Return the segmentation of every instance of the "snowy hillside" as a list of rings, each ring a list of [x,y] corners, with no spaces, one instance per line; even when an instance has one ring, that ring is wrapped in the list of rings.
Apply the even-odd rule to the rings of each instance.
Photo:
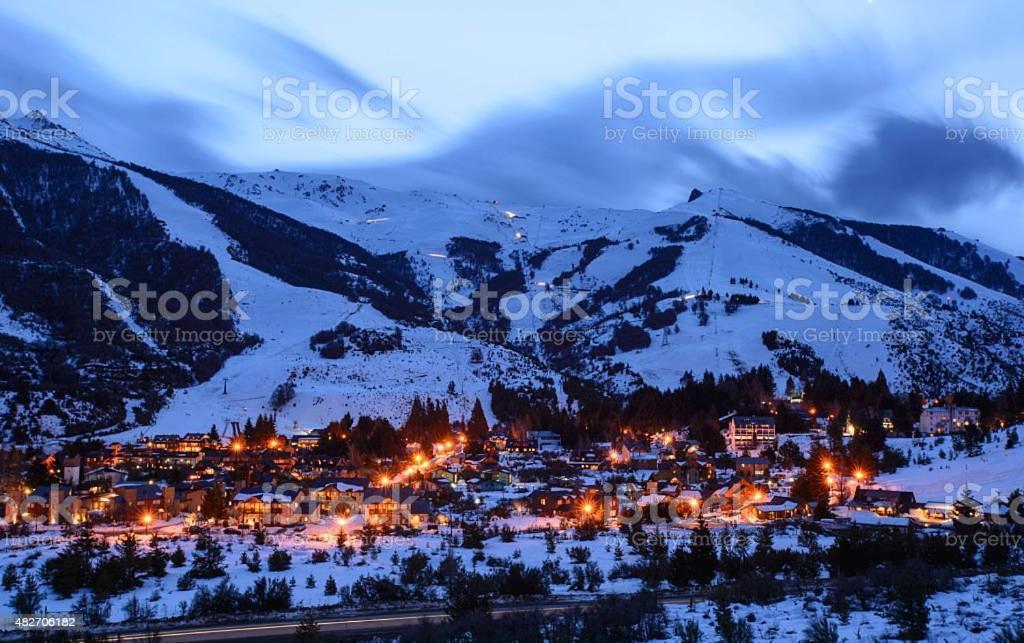
[[[1006,499],[1016,490],[1024,489],[1024,476],[1021,472],[1021,462],[1024,455],[1024,447],[1004,448],[1009,430],[993,433],[992,440],[983,444],[981,453],[970,457],[961,452],[955,455],[950,437],[935,437],[914,439],[904,438],[888,440],[889,446],[910,454],[911,465],[891,474],[882,475],[876,480],[880,487],[913,491],[919,501],[951,502],[957,500],[968,490],[977,500],[991,502],[998,498]],[[1019,433],[1024,427],[1017,427]]]
[[[141,349],[145,359],[173,358],[186,371],[194,362],[203,368],[160,380],[158,397],[121,392],[131,409],[105,408],[101,419],[73,399],[56,405],[66,427],[169,432],[195,431],[276,409],[281,427],[314,427],[348,413],[373,413],[401,421],[414,394],[446,400],[455,418],[464,415],[478,396],[487,405],[490,383],[552,389],[564,403],[563,377],[580,377],[622,394],[644,385],[675,387],[685,372],[727,374],[767,364],[781,381],[811,377],[820,369],[870,379],[883,370],[892,386],[940,393],[953,389],[998,389],[1024,372],[1024,261],[943,232],[849,221],[716,189],[661,212],[511,204],[427,191],[399,192],[332,175],[282,172],[172,175],[113,159],[72,133],[41,142],[24,134],[66,131],[34,117],[24,122],[2,124],[14,160],[23,142],[52,160],[73,158],[78,173],[101,172],[111,191],[132,185],[130,211],[161,225],[174,248],[191,249],[215,265],[239,297],[240,313],[227,324],[249,339],[244,345],[191,347]],[[54,313],[32,309],[24,300],[31,288],[3,293],[0,339],[41,351]],[[59,214],[56,224],[72,230],[82,215],[62,202],[37,204],[0,179],[0,208],[26,236],[21,262],[51,243],[41,222],[29,230],[14,203]],[[490,319],[478,304],[463,321],[451,315],[482,284],[502,295],[522,291],[543,310],[573,309],[569,318],[548,320],[535,315]],[[88,296],[87,272],[109,280],[116,266],[98,252],[82,258],[79,288]],[[17,404],[7,395],[8,417],[17,422],[45,403],[50,390],[40,383],[38,393]],[[97,194],[97,185],[59,185],[68,200]],[[165,277],[167,289],[198,281],[175,271]],[[903,281],[912,279],[911,314],[904,315]],[[282,404],[271,405],[271,396],[282,386],[295,393]],[[150,269],[135,262],[135,281],[144,281]],[[834,314],[839,296],[851,303],[845,314]],[[147,328],[134,311],[128,327]],[[834,293],[830,302],[814,294],[823,287]],[[121,245],[145,243],[143,236]]]

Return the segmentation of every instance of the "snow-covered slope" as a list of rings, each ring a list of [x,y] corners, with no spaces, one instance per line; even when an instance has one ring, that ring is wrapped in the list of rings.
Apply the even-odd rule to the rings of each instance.
[[[467,200],[459,196],[420,191],[400,193],[333,176],[270,172],[250,174],[208,174],[195,177],[346,237],[375,252],[409,252],[423,279],[452,279],[457,273],[447,249],[452,239],[463,236],[495,244],[503,268],[522,271],[522,282],[531,295],[547,290],[561,278],[598,305],[587,320],[574,324],[587,348],[572,353],[580,373],[600,379],[603,373],[627,367],[612,379],[625,389],[642,382],[663,387],[674,386],[685,371],[725,373],[777,360],[762,340],[762,333],[773,330],[809,348],[831,370],[845,376],[873,377],[882,369],[898,385],[984,387],[1001,385],[1020,369],[1022,311],[1019,299],[929,264],[848,227],[828,215],[784,207],[727,191],[715,191],[661,212],[534,206]],[[806,297],[825,284],[837,295],[856,292],[869,301],[883,292],[898,296],[882,302],[885,313],[902,313],[902,277],[909,276],[927,288],[922,313],[891,321],[873,314],[829,316],[819,305],[803,317],[804,303],[786,295],[792,283]],[[650,345],[596,357],[593,349],[610,345],[615,329],[625,322],[644,329]],[[630,280],[630,273],[666,246],[682,248],[674,264]],[[671,323],[647,321],[652,310],[681,309]],[[544,324],[532,317],[512,326],[527,331],[539,330]],[[695,311],[700,292],[715,295],[704,306],[706,321]],[[748,302],[726,312],[724,301],[735,294]],[[1024,262],[1002,255],[1015,276]],[[959,294],[967,287],[979,296],[971,300]],[[991,336],[999,341],[975,342],[971,338]],[[552,357],[537,345],[536,355]]]
[[[208,251],[241,300],[237,330],[259,338],[261,343],[229,358],[215,375],[176,391],[147,431],[188,432],[273,410],[270,396],[286,382],[296,394],[277,410],[280,426],[318,426],[350,411],[402,419],[414,394],[446,400],[454,416],[464,415],[477,396],[487,403],[489,383],[552,388],[564,402],[560,382],[567,376],[586,378],[620,394],[644,385],[675,387],[685,373],[729,373],[768,364],[780,379],[812,377],[821,367],[845,376],[873,378],[881,369],[892,385],[938,393],[955,388],[998,389],[1024,372],[1023,261],[939,231],[853,222],[721,190],[693,194],[689,201],[659,212],[509,204],[429,191],[397,192],[335,175],[279,172],[171,176],[116,160],[71,134],[58,146],[27,142],[37,150],[73,153],[101,167],[122,170],[174,242]],[[454,320],[459,295],[469,295],[483,284],[504,295],[521,290],[545,312],[569,302],[578,306],[571,318],[548,320],[533,314],[486,320],[477,307],[467,321]],[[0,335],[31,327],[45,329],[47,320],[6,310]],[[47,131],[57,127],[37,119],[1,124],[8,132]],[[952,260],[930,251],[952,239],[957,256]],[[844,295],[854,304],[839,312],[835,300]],[[913,292],[901,292],[908,276]]]

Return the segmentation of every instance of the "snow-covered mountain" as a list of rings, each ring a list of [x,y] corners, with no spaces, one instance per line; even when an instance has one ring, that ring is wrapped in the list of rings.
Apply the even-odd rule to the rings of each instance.
[[[160,282],[167,288],[196,286],[202,272],[223,274],[238,297],[239,310],[220,330],[230,329],[246,340],[222,345],[208,335],[195,346],[134,346],[103,354],[66,328],[88,328],[85,301],[73,321],[31,303],[26,279],[2,279],[0,331],[4,363],[19,374],[3,381],[6,422],[40,431],[39,411],[48,412],[46,426],[168,432],[194,431],[276,409],[281,426],[317,427],[344,414],[372,413],[401,420],[414,394],[445,400],[457,418],[479,397],[488,405],[491,383],[546,391],[564,404],[566,378],[589,380],[610,392],[624,393],[646,384],[665,388],[677,385],[684,373],[729,373],[767,363],[780,378],[807,379],[823,367],[844,376],[874,377],[881,369],[894,386],[932,391],[999,388],[1024,374],[1024,261],[942,230],[866,223],[769,203],[728,191],[693,192],[689,201],[659,212],[507,204],[427,191],[398,192],[333,175],[282,172],[172,175],[113,159],[71,133],[43,144],[23,132],[49,128],[37,120],[5,124],[0,163],[0,212],[10,212],[2,223],[23,237],[17,246],[4,248],[4,272],[18,275],[44,255],[52,266],[74,267],[66,297],[93,297],[86,276]],[[83,402],[81,364],[91,361],[134,373],[126,384],[103,392],[156,413],[94,413]],[[488,319],[498,302],[456,314],[481,283],[502,294],[523,293],[505,301],[511,318]],[[81,207],[124,209],[130,212],[93,240],[72,233],[84,223],[96,224],[106,211],[83,212]],[[549,310],[577,306],[567,319],[515,314],[524,302]],[[151,261],[112,262],[105,254],[149,247]],[[197,256],[168,269],[160,249]],[[47,366],[61,348],[70,356],[71,370]],[[126,326],[154,327],[135,310]],[[113,189],[126,195],[118,207],[107,202]],[[832,314],[841,295],[850,304],[845,313]],[[23,175],[29,168],[38,178],[31,186]],[[141,372],[155,397],[138,385]],[[814,293],[825,286],[833,299]]]

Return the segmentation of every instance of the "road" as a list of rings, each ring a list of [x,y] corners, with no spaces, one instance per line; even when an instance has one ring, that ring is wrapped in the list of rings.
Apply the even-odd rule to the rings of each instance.
[[[366,635],[398,631],[414,627],[422,621],[437,622],[447,618],[446,612],[439,609],[406,610],[339,617],[326,617],[316,620],[321,633],[326,635],[343,636]],[[291,619],[265,623],[219,625],[176,629],[160,630],[159,637],[160,641],[193,642],[239,640],[291,640],[300,621]],[[551,613],[578,608],[585,608],[593,602],[592,598],[575,601],[555,601],[533,604],[495,607],[491,613],[498,618],[529,612]],[[112,635],[111,640],[127,642],[148,640],[151,635],[143,632]],[[702,595],[663,598],[662,603],[687,603],[691,600],[699,602],[705,599]]]

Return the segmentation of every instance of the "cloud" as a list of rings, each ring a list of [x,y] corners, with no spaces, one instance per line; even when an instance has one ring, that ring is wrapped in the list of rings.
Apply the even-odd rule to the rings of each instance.
[[[875,220],[917,220],[936,225],[959,209],[972,203],[983,203],[1002,191],[1020,184],[1024,167],[1019,157],[1000,142],[972,137],[970,123],[955,125],[965,129],[967,135],[962,142],[948,140],[947,125],[921,121],[894,114],[884,114],[876,121],[869,138],[850,147],[830,183],[835,207]]]

